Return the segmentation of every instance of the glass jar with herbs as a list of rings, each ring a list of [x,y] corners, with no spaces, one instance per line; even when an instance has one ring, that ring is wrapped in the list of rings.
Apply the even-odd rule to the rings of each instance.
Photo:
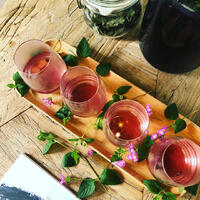
[[[79,8],[82,8],[83,10],[86,23],[96,32],[97,32],[101,35],[113,37],[120,37],[126,34],[131,31],[133,35],[138,26],[142,12],[140,0],[78,0]]]

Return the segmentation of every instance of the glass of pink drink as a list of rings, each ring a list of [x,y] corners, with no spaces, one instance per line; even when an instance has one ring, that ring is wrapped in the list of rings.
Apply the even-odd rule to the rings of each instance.
[[[66,66],[64,62],[60,56],[50,47],[45,43],[39,40],[34,39],[25,42],[20,45],[17,49],[14,56],[14,60],[15,64],[17,67],[21,76],[28,86],[32,89],[38,92],[43,93],[50,93],[54,91],[59,88],[60,82],[61,77],[66,70]]]
[[[61,93],[64,103],[70,108],[73,113],[74,114],[81,117],[89,117],[98,114],[104,106],[106,102],[106,92],[105,87],[103,83],[99,77],[97,76],[95,72],[87,67],[83,66],[77,66],[67,70],[62,77],[60,85]]]
[[[104,123],[103,130],[105,134],[109,141],[115,145],[127,146],[131,143],[135,145],[137,145],[143,141],[146,136],[148,132],[149,121],[149,117],[147,112],[143,106],[137,102],[132,100],[123,100],[113,104],[106,112],[104,118]]]
[[[175,186],[188,186],[196,184],[200,182],[200,147],[196,144],[190,140],[180,137],[172,136],[170,137],[166,137],[160,140],[156,143],[150,148],[147,161],[148,161],[148,166],[150,170],[154,177],[165,184]]]

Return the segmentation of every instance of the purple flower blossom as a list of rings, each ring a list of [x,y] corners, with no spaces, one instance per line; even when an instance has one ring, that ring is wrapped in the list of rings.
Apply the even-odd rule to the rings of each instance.
[[[94,153],[94,152],[89,145],[88,156],[92,156]]]
[[[123,160],[118,160],[120,161],[116,161],[112,163],[122,168],[126,167],[125,166],[125,161]]]
[[[65,176],[61,174],[60,177],[61,175],[60,180],[60,184],[62,184],[62,186],[65,182]]]
[[[52,98],[50,97],[46,98],[42,98],[41,100],[47,105],[45,106],[51,106],[53,103]]]
[[[164,126],[159,130],[157,132],[159,136],[163,136],[167,131],[167,127]]]
[[[128,148],[130,155],[129,154],[126,158],[130,160],[134,160],[132,161],[136,162],[138,161],[137,153],[134,149],[134,148],[133,144],[129,144]]]
[[[132,160],[135,162],[139,161],[138,160],[137,152],[134,153],[136,154],[131,154],[126,157],[127,159]]]
[[[152,109],[150,106],[150,104],[147,104],[145,107],[146,110],[149,116],[153,114]]]
[[[153,140],[157,139],[158,136],[155,132],[153,135],[152,133],[151,139]]]

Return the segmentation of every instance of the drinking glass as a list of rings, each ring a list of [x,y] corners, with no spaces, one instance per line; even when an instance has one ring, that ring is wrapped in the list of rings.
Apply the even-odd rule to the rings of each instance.
[[[14,55],[14,62],[21,76],[28,86],[35,91],[42,93],[51,93],[59,88],[60,82],[61,77],[66,70],[66,66],[64,62],[60,56],[50,47],[45,43],[37,39],[33,39],[23,42],[17,49]]]
[[[60,87],[61,89],[61,93],[64,103],[70,108],[73,113],[74,114],[81,117],[89,117],[98,114],[104,106],[106,102],[106,92],[105,87],[102,81],[97,75],[94,71],[87,67],[83,66],[75,66],[64,73],[61,79]]]
[[[196,184],[200,182],[200,147],[196,144],[190,140],[180,137],[173,136],[169,137],[169,136],[164,138],[153,144],[149,151],[147,160],[149,168],[154,177],[165,184],[175,186],[188,186]]]
[[[135,101],[131,100],[121,100],[121,101],[114,103],[106,112],[104,118],[103,126],[103,130],[105,134],[109,141],[115,145],[127,146],[131,143],[135,145],[137,145],[143,141],[146,136],[148,132],[149,121],[149,117],[147,112],[143,106],[139,103]]]

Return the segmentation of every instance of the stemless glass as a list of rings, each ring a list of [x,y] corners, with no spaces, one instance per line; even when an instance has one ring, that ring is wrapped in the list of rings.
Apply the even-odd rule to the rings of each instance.
[[[50,93],[54,91],[59,88],[60,82],[61,77],[66,70],[66,66],[64,62],[60,56],[50,47],[45,43],[41,41],[36,39],[32,39],[25,42],[20,45],[17,49],[14,56],[14,62],[18,69],[21,76],[28,86],[32,89],[38,92],[43,93]]]
[[[188,186],[196,184],[200,182],[200,147],[196,144],[190,140],[180,137],[173,136],[169,137],[166,137],[160,140],[151,147],[149,151],[147,162],[148,162],[148,166],[151,172],[155,178],[164,183],[168,185],[177,186]]]
[[[113,104],[105,113],[103,130],[105,134],[109,141],[115,145],[127,146],[131,143],[135,145],[137,145],[144,140],[148,132],[149,121],[149,117],[147,112],[143,106],[137,102],[132,100],[123,100]]]
[[[62,76],[60,85],[61,93],[64,103],[70,108],[73,113],[74,114],[81,117],[89,117],[98,114],[104,106],[106,102],[106,92],[105,87],[102,81],[93,70],[92,70],[87,67],[83,66],[76,66],[66,71]]]

